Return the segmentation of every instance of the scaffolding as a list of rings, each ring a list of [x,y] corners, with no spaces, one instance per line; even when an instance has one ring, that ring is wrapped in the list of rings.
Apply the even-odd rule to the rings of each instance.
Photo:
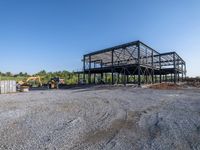
[[[80,84],[82,80],[82,82],[88,84],[106,83],[115,84],[122,84],[126,85],[128,83],[138,84],[139,86],[142,84],[151,84],[160,82],[172,82],[176,83],[184,80],[186,76],[186,64],[184,60],[175,52],[160,53],[145,44],[139,41],[132,42],[117,46],[90,53],[83,56],[83,71],[77,72],[78,77],[78,81]]]

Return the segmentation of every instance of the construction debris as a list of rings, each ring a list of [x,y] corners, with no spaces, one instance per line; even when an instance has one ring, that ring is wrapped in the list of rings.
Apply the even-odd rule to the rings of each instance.
[[[177,84],[171,83],[159,83],[157,84],[149,85],[149,88],[156,89],[167,90],[171,89],[172,90],[176,90],[181,88],[181,86]]]
[[[190,86],[200,88],[200,78],[187,78],[186,81],[187,85]]]

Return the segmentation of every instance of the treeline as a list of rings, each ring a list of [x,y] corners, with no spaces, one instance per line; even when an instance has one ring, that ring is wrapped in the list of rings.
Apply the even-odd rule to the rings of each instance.
[[[64,71],[51,72],[47,72],[44,70],[39,72],[33,75],[36,76],[40,76],[43,83],[47,83],[51,78],[55,77],[59,77],[65,80],[65,83],[70,85],[72,84],[76,84],[77,82],[77,77],[74,72]]]
[[[77,82],[77,75],[76,77],[75,73],[67,71],[61,71],[51,72],[47,72],[44,70],[41,71],[32,75],[29,74],[25,72],[26,73],[21,72],[17,74],[13,74],[10,72],[8,72],[4,73],[0,72],[0,80],[8,80],[25,81],[28,77],[33,76],[40,76],[41,80],[43,84],[47,83],[51,78],[55,77],[59,77],[65,80],[65,83],[70,85],[72,84],[76,84]]]
[[[25,72],[26,73],[21,72],[17,74],[13,74],[10,72],[5,72],[7,73],[0,72],[0,76],[7,77],[18,77],[19,76],[24,77],[22,76],[26,77],[31,76],[29,74]]]

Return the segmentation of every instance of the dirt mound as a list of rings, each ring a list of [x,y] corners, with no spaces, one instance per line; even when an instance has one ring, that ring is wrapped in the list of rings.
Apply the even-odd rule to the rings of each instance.
[[[149,86],[149,88],[156,89],[166,90],[171,89],[172,90],[176,90],[182,88],[178,85],[173,83],[161,83],[157,84],[154,84]]]

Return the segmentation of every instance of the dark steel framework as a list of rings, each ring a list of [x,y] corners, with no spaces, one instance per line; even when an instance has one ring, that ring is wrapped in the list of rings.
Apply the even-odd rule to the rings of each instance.
[[[99,80],[102,82],[115,84],[120,83],[124,84],[131,83],[138,84],[139,86],[142,84],[151,84],[159,82],[172,82],[177,83],[175,82],[183,81],[186,76],[186,64],[184,60],[175,52],[160,53],[145,44],[140,41],[135,41],[129,43],[98,51],[87,54],[83,56],[83,71],[77,72],[78,76],[78,81],[82,80],[86,83],[90,84],[95,83],[100,83]],[[109,75],[109,81],[107,80]]]

